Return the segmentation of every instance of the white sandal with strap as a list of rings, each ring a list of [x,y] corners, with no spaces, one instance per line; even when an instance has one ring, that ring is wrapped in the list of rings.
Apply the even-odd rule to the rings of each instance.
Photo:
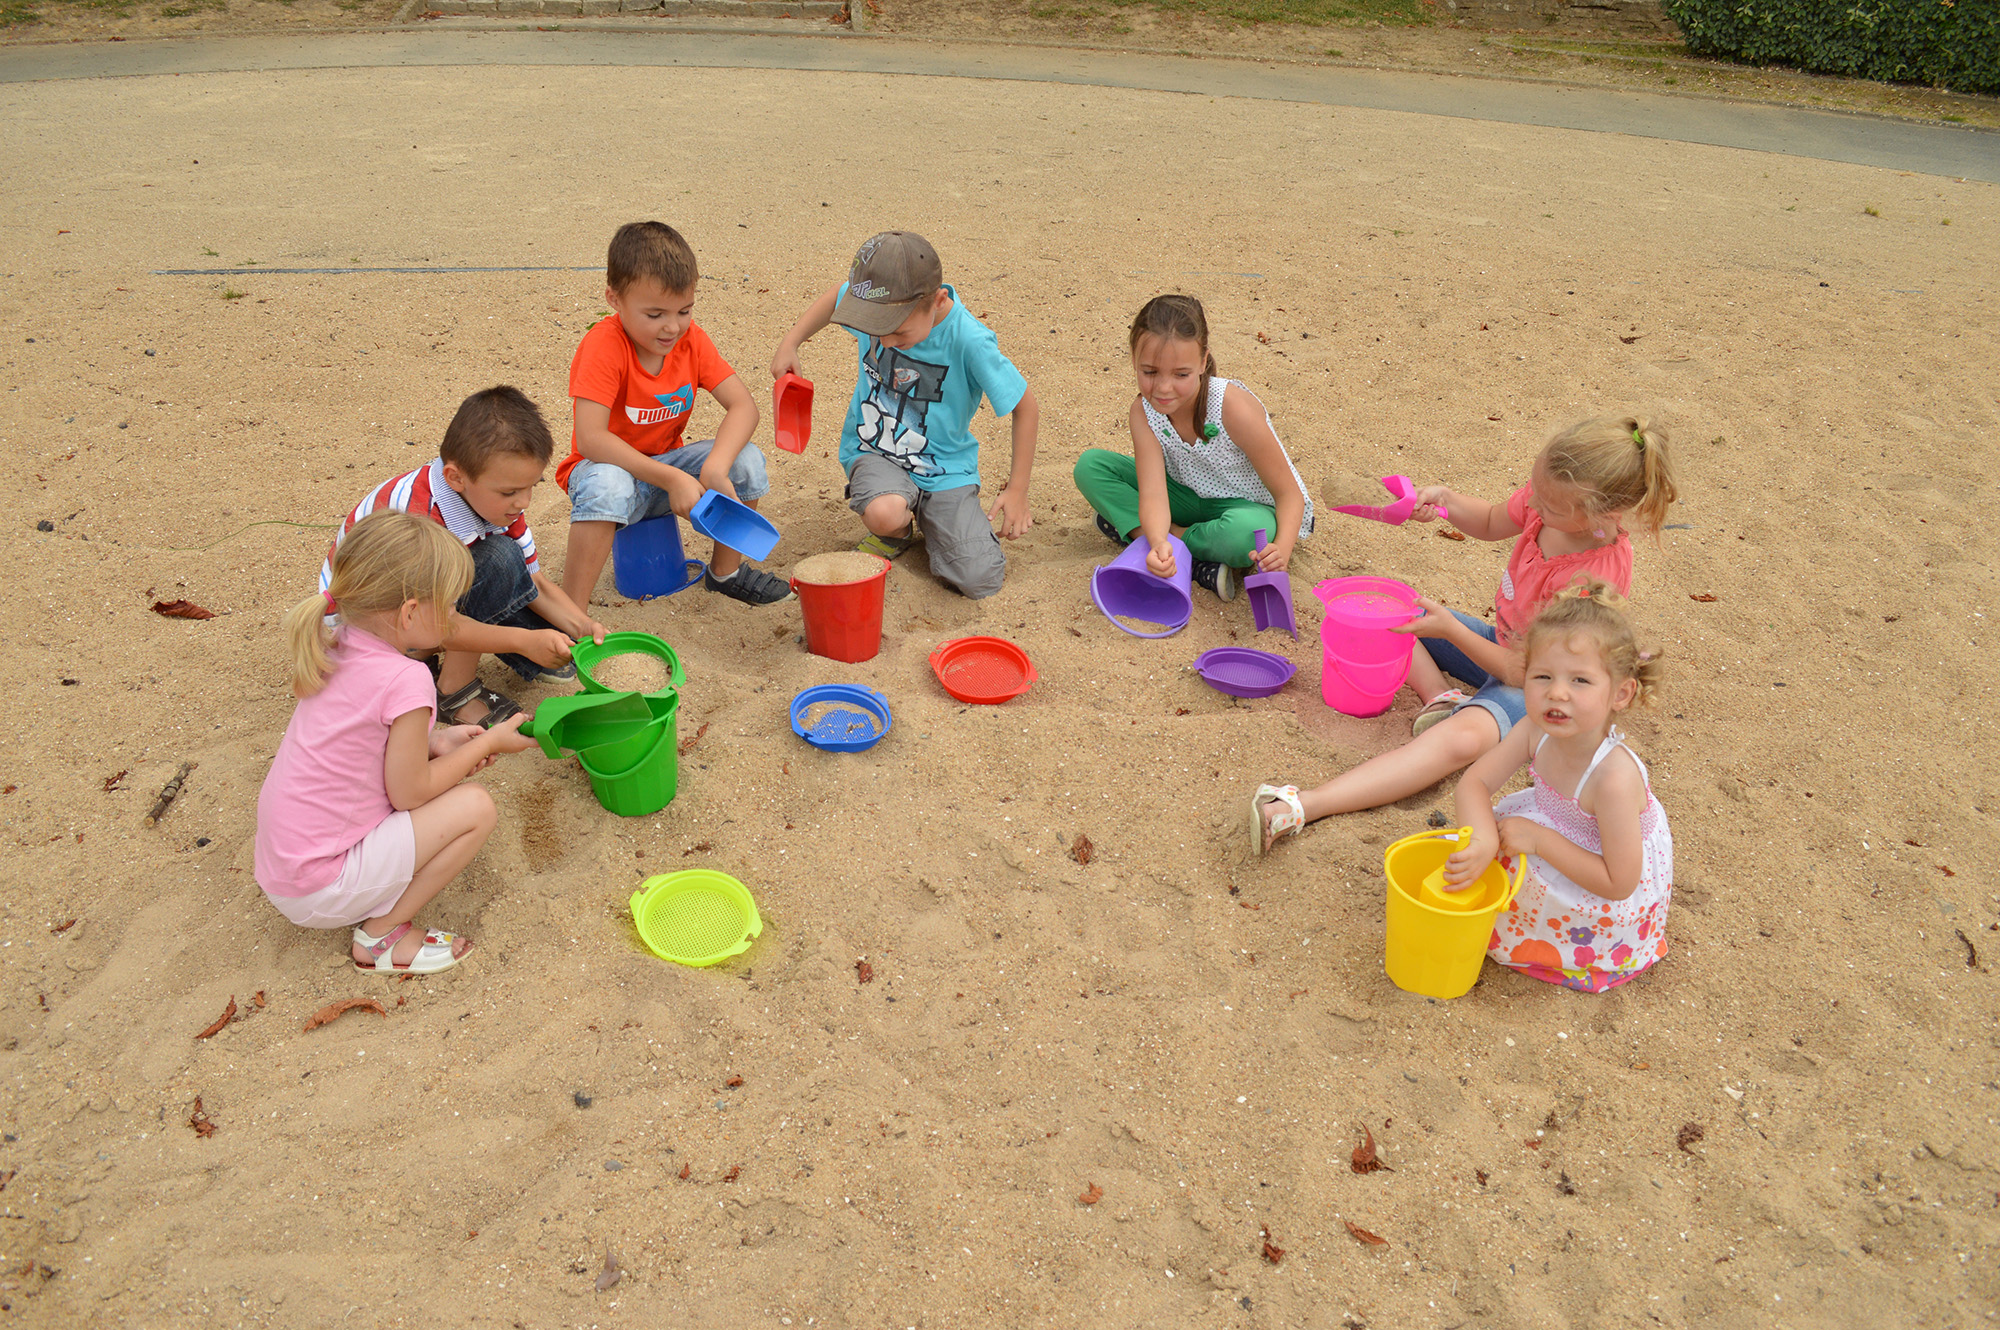
[[[1253,850],[1256,855],[1262,856],[1280,835],[1297,834],[1307,822],[1296,785],[1276,786],[1265,784],[1259,786],[1252,799],[1250,809]],[[1279,803],[1285,806],[1272,815],[1267,825],[1264,816],[1264,807],[1272,803]]]
[[[393,948],[412,928],[408,922],[395,927],[379,938],[368,935],[364,927],[356,926],[352,941],[374,956],[373,964],[354,963],[359,972],[387,975],[417,975],[437,973],[455,966],[463,958],[453,952],[458,935],[440,930],[426,930],[421,947],[408,964],[398,964],[392,961]]]

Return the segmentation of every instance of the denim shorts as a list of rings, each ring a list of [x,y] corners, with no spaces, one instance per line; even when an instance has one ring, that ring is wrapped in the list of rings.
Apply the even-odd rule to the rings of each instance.
[[[539,591],[528,570],[519,543],[504,534],[488,534],[469,545],[475,571],[472,584],[456,605],[459,614],[485,624],[535,631],[552,626],[529,607],[539,598]],[[535,680],[542,674],[539,664],[518,653],[501,653],[499,658],[525,680]]]
[[[1500,737],[1504,739],[1514,725],[1526,716],[1525,698],[1522,689],[1505,684],[1494,677],[1457,647],[1443,638],[1420,638],[1419,642],[1444,673],[1475,690],[1470,698],[1454,707],[1452,715],[1468,707],[1481,707],[1491,714],[1498,727]],[[1458,621],[1489,642],[1497,642],[1497,628],[1469,614],[1454,610],[1452,614]]]
[[[572,504],[571,522],[608,521],[626,525],[671,512],[668,492],[636,477],[618,465],[586,459],[579,462],[569,475],[568,495]],[[738,500],[751,501],[763,498],[770,490],[764,457],[754,443],[746,443],[731,465],[727,476]],[[697,478],[714,447],[714,439],[688,443],[658,455],[653,459]]]

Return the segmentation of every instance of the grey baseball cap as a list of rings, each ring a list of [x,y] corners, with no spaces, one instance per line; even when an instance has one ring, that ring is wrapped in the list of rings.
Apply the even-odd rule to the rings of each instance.
[[[890,231],[871,236],[857,251],[846,285],[831,321],[871,336],[883,336],[894,332],[917,306],[943,285],[941,264],[933,248],[920,236],[910,232]]]

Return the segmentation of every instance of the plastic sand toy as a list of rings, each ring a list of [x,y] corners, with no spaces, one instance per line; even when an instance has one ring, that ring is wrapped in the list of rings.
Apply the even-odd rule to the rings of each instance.
[[[1259,698],[1274,695],[1296,674],[1296,666],[1282,656],[1249,648],[1224,647],[1212,649],[1199,655],[1190,667],[1211,687],[1228,695],[1240,698]]]
[[[1459,892],[1441,892],[1443,867],[1447,858],[1470,840],[1469,828],[1418,833],[1390,844],[1383,855],[1387,888],[1385,971],[1393,983],[1406,991],[1441,999],[1455,998],[1470,990],[1477,980],[1497,914],[1513,900],[1525,871],[1525,855],[1516,858],[1510,872],[1496,859],[1475,882]]]
[[[755,902],[747,888],[731,876],[712,870],[687,870],[648,878],[629,901],[639,938],[651,953],[664,960],[691,967],[708,967],[746,951],[763,928]]]
[[[947,642],[934,649],[929,658],[933,671],[946,692],[959,701],[978,704],[1000,704],[1026,691],[1038,676],[1025,651],[1010,641],[993,637],[968,637]]]
[[[889,729],[893,719],[885,697],[874,689],[853,685],[833,684],[808,687],[794,696],[789,707],[793,732],[810,744],[825,751],[847,753],[864,751],[878,742]]]

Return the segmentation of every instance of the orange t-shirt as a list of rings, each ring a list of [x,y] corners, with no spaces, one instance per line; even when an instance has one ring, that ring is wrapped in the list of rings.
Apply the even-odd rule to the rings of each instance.
[[[697,388],[711,392],[735,373],[700,327],[692,324],[664,359],[658,374],[647,374],[616,314],[603,318],[586,333],[573,358],[569,378],[570,397],[597,402],[610,408],[610,431],[641,453],[653,457],[681,446]],[[568,477],[582,457],[573,432],[571,453],[558,468],[556,482],[567,492]]]

